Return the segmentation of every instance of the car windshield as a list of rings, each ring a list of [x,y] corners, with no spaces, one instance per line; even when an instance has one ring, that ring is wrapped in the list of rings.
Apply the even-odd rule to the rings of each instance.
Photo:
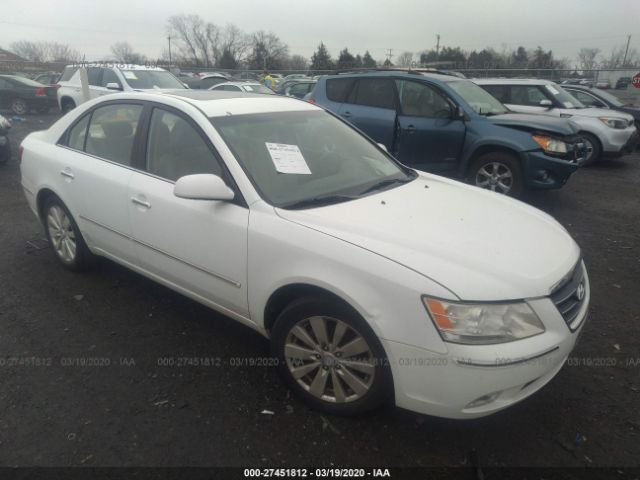
[[[345,201],[412,180],[417,174],[395,162],[364,136],[330,114],[322,111],[303,111],[225,116],[212,118],[212,123],[234,154],[263,198],[272,205],[285,208],[301,208]]]
[[[261,84],[245,84],[247,85],[243,85],[243,89],[248,92],[252,93],[267,94],[274,94],[273,90],[272,90],[265,86]]]
[[[122,70],[122,73],[128,84],[134,89],[153,89],[157,88],[164,89],[181,89],[185,88],[184,86],[174,75],[167,71],[151,70]]]
[[[613,95],[605,91],[604,91],[600,89],[594,88],[590,90],[598,96],[604,99],[612,105],[616,107],[622,107],[623,103],[619,101],[619,99]]]
[[[470,81],[466,80],[450,81],[448,84],[455,92],[463,98],[476,113],[487,116],[507,113],[509,110],[498,100],[482,88]]]
[[[545,84],[545,88],[563,107],[568,109],[579,108],[587,108],[581,102],[557,84]]]

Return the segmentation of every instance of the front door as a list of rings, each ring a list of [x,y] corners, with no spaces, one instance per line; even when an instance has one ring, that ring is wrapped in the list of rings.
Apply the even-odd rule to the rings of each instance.
[[[396,80],[400,106],[398,118],[399,127],[397,147],[397,155],[399,160],[416,169],[436,172],[457,169],[459,156],[464,143],[465,129],[464,121],[458,117],[453,103],[442,93],[425,83],[407,80]]]
[[[133,172],[129,188],[129,209],[138,264],[147,271],[210,302],[244,316],[248,316],[246,275],[247,267],[247,234],[249,210],[237,202],[195,200],[179,198],[173,195],[174,181],[185,175],[200,173],[212,173],[228,179],[218,156],[203,132],[198,127],[179,112],[154,107],[151,115],[146,150],[146,172]]]

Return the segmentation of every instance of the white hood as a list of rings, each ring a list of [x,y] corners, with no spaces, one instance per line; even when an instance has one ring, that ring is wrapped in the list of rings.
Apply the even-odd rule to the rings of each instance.
[[[619,111],[609,109],[605,109],[588,107],[584,108],[560,109],[564,115],[565,113],[574,116],[580,116],[597,118],[602,117],[612,117],[625,119],[633,125],[634,118],[630,115],[626,113]]]
[[[552,287],[565,276],[576,263],[580,254],[579,248],[563,227],[547,214],[523,203],[504,196],[433,175],[421,174],[419,178],[405,185],[357,200],[306,210],[276,210],[281,217],[359,246],[412,269],[440,283],[464,300],[504,300],[528,298],[548,295]]]

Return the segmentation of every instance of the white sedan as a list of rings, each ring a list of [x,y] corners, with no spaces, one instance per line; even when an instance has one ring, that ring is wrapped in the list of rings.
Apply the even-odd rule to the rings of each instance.
[[[30,134],[21,147],[22,185],[31,209],[42,222],[55,255],[64,267],[79,271],[91,265],[97,256],[109,258],[235,319],[270,338],[280,372],[290,388],[317,409],[340,414],[358,413],[392,400],[400,407],[427,414],[453,418],[481,417],[509,406],[536,392],[560,370],[586,321],[590,294],[588,279],[578,246],[553,218],[511,198],[405,167],[348,124],[316,106],[287,98],[236,93],[182,90],[171,93],[119,93],[83,104],[45,131]]]

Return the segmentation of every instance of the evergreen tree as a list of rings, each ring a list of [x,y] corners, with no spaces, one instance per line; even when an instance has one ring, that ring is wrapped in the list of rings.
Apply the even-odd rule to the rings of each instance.
[[[317,51],[312,55],[310,69],[314,71],[328,70],[332,70],[334,68],[334,64],[328,51],[326,47],[322,41],[318,47]]]
[[[377,63],[372,57],[368,50],[367,50],[364,55],[362,59],[362,66],[365,68],[375,68],[377,67]]]
[[[337,63],[337,69],[348,69],[356,67],[356,58],[349,52],[347,48],[346,48],[340,52],[339,57]]]

